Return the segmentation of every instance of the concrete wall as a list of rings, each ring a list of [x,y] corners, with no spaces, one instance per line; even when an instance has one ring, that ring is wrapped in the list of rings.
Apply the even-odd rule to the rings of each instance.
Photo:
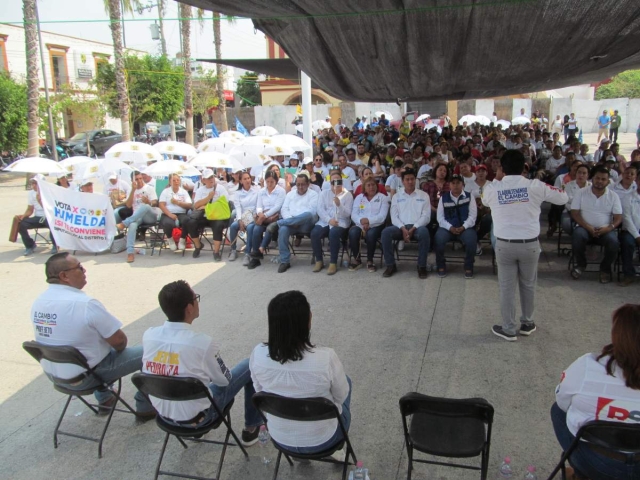
[[[494,111],[496,112],[498,119],[511,120],[512,110],[512,99],[504,98],[506,99],[499,99],[494,101]]]
[[[529,98],[525,99],[515,98],[512,101],[512,108],[511,117],[512,119],[521,115],[521,110],[523,107],[525,111],[524,115],[530,118],[532,113],[532,100]]]
[[[490,119],[493,114],[494,110],[494,99],[482,99],[476,101],[476,115],[481,115],[485,116]]]
[[[273,105],[271,106],[257,106],[253,108],[255,119],[253,128],[265,125],[274,127],[280,133],[296,134],[295,126],[291,123],[296,116],[296,105]],[[329,113],[331,106],[330,104],[321,104],[319,105],[312,105],[312,121],[323,120]],[[336,117],[335,122],[338,122]],[[245,124],[249,130],[249,127]]]
[[[627,128],[626,132],[636,132],[640,124],[640,99],[630,99],[626,117],[626,122],[625,120],[625,116],[622,117],[623,125],[626,124]]]
[[[578,127],[585,133],[594,133],[598,131],[597,118],[605,110],[609,111],[614,110],[618,110],[622,118],[620,133],[635,132],[640,118],[640,99],[631,100],[624,98],[601,100],[585,100],[574,98],[565,98],[559,99],[553,98],[551,104],[551,116],[548,118],[554,118],[559,115],[563,118],[565,114],[575,113],[578,123]]]
[[[476,107],[476,100],[459,100],[458,103],[458,108],[457,112],[458,120],[466,115],[475,115]]]
[[[240,121],[243,125],[246,128],[250,131],[256,126],[256,122],[254,112],[254,107],[235,107],[235,108],[226,108],[226,114],[229,128],[231,129],[235,124],[235,117],[237,116]],[[215,109],[212,114],[213,121],[218,131],[222,131],[221,112]]]

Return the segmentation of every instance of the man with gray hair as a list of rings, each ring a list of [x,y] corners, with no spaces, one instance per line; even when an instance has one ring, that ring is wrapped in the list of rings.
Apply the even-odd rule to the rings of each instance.
[[[78,259],[66,252],[51,255],[45,265],[46,280],[50,287],[36,299],[31,310],[31,317],[36,341],[45,345],[74,347],[84,355],[90,368],[106,382],[111,383],[142,368],[143,346],[127,347],[128,338],[121,329],[122,323],[107,311],[99,301],[81,292],[86,283],[86,271]],[[69,364],[60,364],[42,360],[41,365],[48,376],[71,381],[64,388],[81,391],[97,387],[95,379],[78,366]],[[110,389],[98,389],[94,394],[99,404],[99,414],[106,415],[117,400]],[[148,400],[141,392],[135,394],[137,416],[142,420],[147,420],[155,417],[155,412]]]

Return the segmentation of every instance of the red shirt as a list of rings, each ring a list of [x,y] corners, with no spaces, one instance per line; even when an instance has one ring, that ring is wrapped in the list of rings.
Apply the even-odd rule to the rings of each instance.
[[[383,185],[379,183],[377,184],[379,193],[383,193],[384,195],[388,195],[384,185]],[[356,189],[354,192],[353,196],[354,200],[358,195],[362,193],[362,184],[360,184]]]

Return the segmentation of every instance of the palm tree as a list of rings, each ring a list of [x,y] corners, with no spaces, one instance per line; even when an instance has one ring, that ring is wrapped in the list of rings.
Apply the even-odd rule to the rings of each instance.
[[[182,34],[182,55],[184,70],[184,89],[185,93],[184,97],[185,107],[186,137],[186,143],[194,145],[193,116],[192,84],[191,65],[190,42],[190,27],[191,7],[183,3],[180,3],[180,22]]]
[[[38,60],[38,43],[36,13],[36,0],[23,0],[23,6],[27,68],[28,115],[27,119],[28,127],[28,151],[27,155],[30,157],[39,155],[39,138],[38,129],[40,121],[39,114],[39,89]]]
[[[226,114],[226,102],[224,92],[224,71],[223,66],[218,62],[216,66],[217,84],[218,106],[221,116],[221,131],[228,131],[228,124]],[[213,28],[215,51],[216,59],[221,60],[221,35],[220,14],[216,12],[213,12]],[[230,22],[233,21],[232,17],[228,17]]]
[[[125,75],[124,51],[122,37],[122,28],[121,19],[122,13],[120,7],[120,0],[104,0],[106,9],[110,19],[110,25],[114,47],[116,85],[121,121],[122,137],[122,141],[131,141],[131,132],[129,118],[129,103]],[[125,0],[123,3],[125,11],[132,11],[130,0]]]
[[[167,51],[166,42],[164,34],[163,18],[165,10],[166,10],[165,5],[165,0],[158,0],[157,5],[158,9],[159,23],[159,30],[161,45],[162,56],[167,56]]]

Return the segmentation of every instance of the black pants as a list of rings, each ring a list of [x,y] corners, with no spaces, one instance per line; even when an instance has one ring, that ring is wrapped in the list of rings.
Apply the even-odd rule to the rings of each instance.
[[[617,143],[618,135],[618,128],[610,128],[609,135],[609,140],[613,142],[613,143]],[[615,135],[615,139],[613,138]]]
[[[162,213],[160,220],[160,225],[168,239],[172,237],[173,228],[176,228],[175,221],[166,215]],[[187,229],[185,225],[189,219],[189,215],[182,213],[180,214],[176,214],[178,218],[180,226],[182,229],[182,233],[181,238],[186,240],[187,234]]]
[[[32,229],[45,228],[49,228],[47,221],[45,217],[29,217],[23,219],[19,224],[19,233],[25,248],[32,248],[35,246],[35,242],[33,238],[29,235],[28,230]],[[51,239],[54,246],[56,245],[53,235],[51,235]]]
[[[209,220],[204,217],[198,219],[188,218],[183,226],[183,233],[185,228],[193,240],[198,238],[201,231],[206,227],[212,228],[214,241],[222,241],[223,231],[228,225],[230,219],[222,220]]]

